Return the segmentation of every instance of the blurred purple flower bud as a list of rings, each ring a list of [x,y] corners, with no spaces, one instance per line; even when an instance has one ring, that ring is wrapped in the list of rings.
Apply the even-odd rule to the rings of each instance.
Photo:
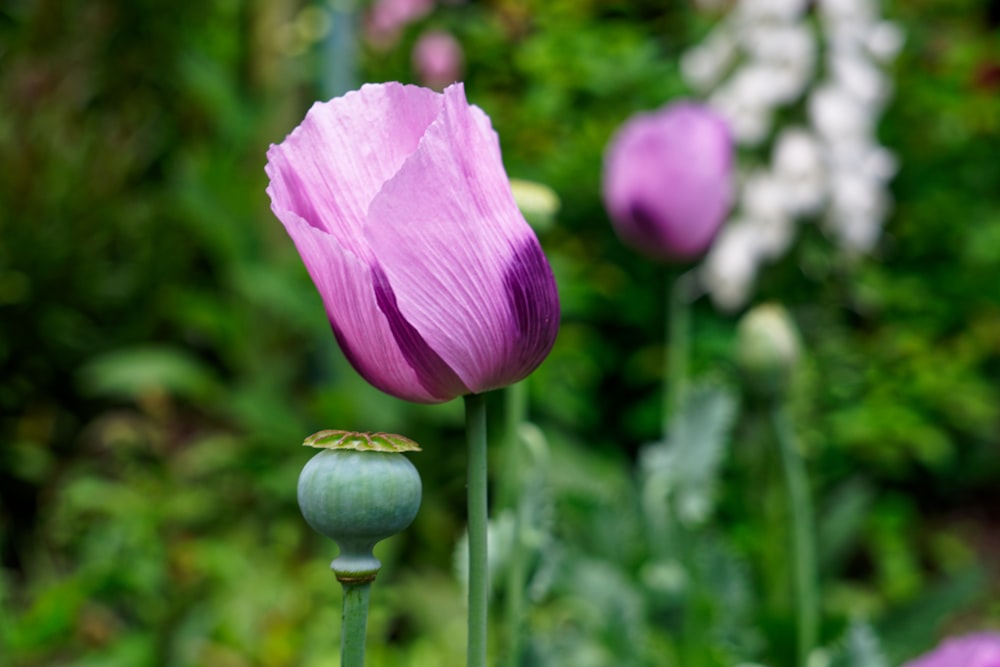
[[[314,105],[302,123],[280,144],[269,148],[267,168],[272,209],[290,235],[322,297],[337,340],[351,364],[372,385],[399,398],[430,404],[507,385],[526,377],[541,363],[552,347],[558,329],[559,305],[554,276],[535,235],[518,210],[502,162],[498,138],[485,112],[467,102],[462,84],[450,86],[443,94],[414,86],[391,83],[365,86],[342,97]]]
[[[983,632],[945,639],[937,648],[912,661],[905,663],[902,667],[1000,667],[1000,632]]]
[[[375,0],[367,16],[365,27],[366,38],[373,46],[383,49],[389,49],[396,43],[402,30],[408,25],[422,18],[431,12],[434,7],[434,0]]]
[[[639,113],[619,129],[606,151],[603,178],[604,201],[619,237],[637,250],[658,259],[675,260],[692,260],[703,254],[713,241],[731,205],[733,194],[733,149],[730,133],[724,121],[708,107],[689,102],[678,102],[651,113]]]
[[[464,52],[458,40],[449,33],[441,31],[430,31],[423,34],[415,44],[412,54],[413,66],[421,82],[425,85],[439,90],[452,83],[461,79],[464,63]]]

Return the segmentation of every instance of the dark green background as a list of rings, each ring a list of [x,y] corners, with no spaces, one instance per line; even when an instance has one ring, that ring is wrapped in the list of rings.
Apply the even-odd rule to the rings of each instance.
[[[326,566],[335,549],[308,530],[295,505],[295,479],[310,452],[298,446],[304,436],[323,428],[395,431],[419,440],[426,501],[414,527],[387,545],[372,618],[371,664],[460,665],[464,642],[461,591],[451,575],[452,551],[464,525],[464,461],[461,405],[413,406],[379,394],[356,376],[336,349],[318,296],[264,193],[265,149],[292,129],[321,90],[317,44],[296,41],[293,25],[309,23],[300,3],[227,0],[201,2],[9,0],[0,5],[0,542],[0,665],[316,665],[336,665],[340,597]],[[823,562],[823,642],[834,645],[852,619],[873,622],[892,661],[910,657],[945,633],[1000,624],[1000,276],[1000,10],[994,0],[913,0],[884,7],[907,36],[893,71],[897,89],[879,132],[902,166],[891,187],[897,203],[875,254],[847,263],[811,225],[788,256],[764,270],[753,301],[779,300],[795,315],[807,352],[793,404],[821,517],[846,515],[840,550]],[[697,659],[671,638],[677,620],[652,613],[630,552],[612,526],[632,481],[634,453],[658,434],[666,269],[634,256],[615,239],[599,197],[601,156],[609,136],[629,115],[686,94],[677,56],[704,34],[716,17],[694,14],[687,3],[499,0],[438,7],[385,52],[361,45],[357,81],[411,80],[410,47],[424,27],[450,28],[465,47],[467,97],[492,115],[510,176],[543,181],[559,194],[563,209],[540,237],[556,271],[563,307],[563,326],[554,352],[530,382],[531,412],[553,446],[552,531],[590,596],[629,607],[635,594],[637,617],[598,603],[595,620],[581,621],[574,591],[553,587],[537,600],[530,626],[542,644],[585,635],[590,664],[615,664],[614,621],[644,635],[652,665],[686,654],[688,665],[715,665],[736,658],[791,665],[788,608],[774,584],[785,575],[765,521],[742,502],[760,483],[745,472],[758,441],[752,407],[745,409],[725,467],[712,534],[747,561],[757,605],[741,627],[754,639],[735,644],[709,637]],[[737,316],[717,313],[704,299],[695,306],[692,372],[736,384],[731,352]],[[496,463],[494,481],[513,472]]]

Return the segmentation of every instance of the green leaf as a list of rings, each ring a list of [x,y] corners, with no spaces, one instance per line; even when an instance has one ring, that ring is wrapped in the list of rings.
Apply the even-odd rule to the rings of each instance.
[[[855,620],[850,626],[843,640],[843,647],[831,663],[831,667],[890,667],[882,649],[880,641],[873,628],[867,623]]]
[[[185,350],[169,346],[146,345],[119,349],[90,359],[79,372],[78,380],[83,391],[91,395],[135,399],[150,393],[164,393],[196,401],[205,399],[216,393],[219,382],[206,364]]]
[[[647,446],[640,454],[640,464],[644,477],[644,498],[662,497],[671,504],[675,515],[687,525],[704,524],[714,508],[714,490],[721,464],[725,455],[736,414],[737,400],[730,390],[720,386],[702,385],[691,388],[683,400],[678,413],[671,422],[667,441]]]
[[[859,479],[852,479],[833,491],[825,503],[818,528],[819,554],[822,572],[828,574],[837,573],[861,537],[865,523],[868,518],[875,492],[867,483]]]

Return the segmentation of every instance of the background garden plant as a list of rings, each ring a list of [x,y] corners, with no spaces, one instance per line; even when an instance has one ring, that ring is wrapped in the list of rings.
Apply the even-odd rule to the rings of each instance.
[[[664,268],[638,258],[615,237],[600,198],[600,161],[611,134],[631,115],[692,94],[678,64],[727,14],[679,3],[441,2],[400,28],[392,45],[367,41],[361,7],[355,8],[355,66],[337,80],[324,57],[343,24],[324,20],[326,8],[290,2],[170,4],[98,0],[77,5],[13,2],[0,9],[0,141],[9,164],[0,180],[0,503],[0,660],[12,665],[335,665],[341,595],[327,568],[333,548],[304,524],[295,503],[295,481],[309,454],[298,446],[304,435],[326,427],[403,432],[422,444],[423,508],[409,531],[379,549],[381,595],[369,618],[369,664],[452,665],[464,661],[464,601],[451,564],[465,522],[463,470],[459,405],[417,406],[385,397],[358,378],[332,344],[322,306],[292,245],[268,211],[263,152],[296,125],[309,105],[367,81],[411,80],[413,46],[425,30],[447,30],[464,48],[466,95],[489,114],[501,138],[507,174],[552,187],[563,206],[539,238],[555,269],[564,314],[559,340],[528,386],[525,438],[532,478],[516,496],[532,519],[524,550],[523,664],[613,664],[624,655],[638,664],[794,664],[794,626],[780,556],[785,547],[779,498],[757,492],[772,474],[767,435],[745,400],[712,399],[703,408],[734,415],[722,449],[697,465],[705,482],[678,491],[696,571],[680,570],[648,543],[641,491],[666,457],[639,453],[660,437]],[[932,649],[946,635],[997,627],[995,536],[997,498],[1000,224],[995,2],[920,0],[880,8],[906,38],[889,70],[895,88],[876,133],[900,167],[890,186],[895,205],[870,256],[840,257],[820,226],[802,226],[787,253],[760,269],[751,300],[782,302],[800,329],[804,352],[790,406],[817,501],[821,596],[820,653],[833,664],[900,664]],[[733,396],[743,392],[732,354],[738,314],[720,313],[704,298],[693,307],[690,372]],[[494,580],[494,658],[504,658],[503,570]],[[493,489],[514,483],[503,466],[494,464]],[[496,494],[493,513],[502,542],[505,502]],[[487,407],[502,418],[503,401],[496,395]]]

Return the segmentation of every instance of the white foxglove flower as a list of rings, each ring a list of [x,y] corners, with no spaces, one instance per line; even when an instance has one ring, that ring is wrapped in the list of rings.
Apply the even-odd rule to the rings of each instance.
[[[742,306],[748,298],[756,274],[759,261],[757,254],[756,234],[753,228],[745,224],[730,224],[720,233],[699,270],[700,279],[711,293],[714,303],[724,310],[733,311]]]
[[[733,64],[737,55],[737,46],[732,34],[724,23],[711,32],[701,44],[685,53],[681,60],[681,69],[685,79],[692,87],[701,92],[707,92],[722,79]]]
[[[890,88],[887,75],[859,52],[838,53],[834,52],[829,61],[832,79],[860,103],[869,107],[881,107],[890,92]]]
[[[774,20],[787,21],[795,20],[806,8],[807,0],[743,0],[737,4],[736,10],[738,18],[750,21]]]
[[[815,60],[816,40],[811,30],[802,24],[761,24],[742,32],[740,41],[751,58],[770,62],[808,64],[810,69]]]
[[[884,63],[892,60],[901,50],[905,40],[903,32],[899,26],[888,21],[879,21],[871,27],[865,36],[865,45],[871,54],[880,62]]]
[[[724,85],[715,92],[709,99],[709,105],[719,112],[729,125],[735,139],[738,144],[753,146],[762,142],[766,137],[771,125],[771,110],[760,103],[753,97],[754,93],[747,95],[736,86]]]
[[[891,203],[886,185],[899,168],[895,156],[876,141],[875,130],[891,91],[891,82],[883,68],[899,51],[905,38],[897,25],[880,18],[878,0],[741,0],[705,41],[685,54],[681,64],[683,77],[727,120],[738,146],[753,148],[770,146],[770,164],[748,164],[749,175],[743,180],[734,213],[703,263],[700,276],[719,308],[738,309],[747,298],[760,265],[778,258],[793,244],[798,218],[821,220],[829,237],[848,253],[870,252],[876,247]],[[796,104],[804,98],[805,116],[787,128],[773,127],[775,119],[801,114]]]
[[[810,118],[819,135],[828,143],[836,143],[840,141],[869,137],[872,133],[875,121],[868,107],[854,99],[847,90],[842,87],[833,85],[826,85],[813,92],[808,101],[808,107]]]
[[[766,170],[758,169],[748,175],[743,184],[742,210],[748,215],[756,219],[777,219],[787,217],[786,192],[780,180]]]
[[[876,8],[871,0],[818,0],[817,4],[820,14],[828,21],[832,23],[841,22],[863,22],[868,23],[874,20],[876,13]]]
[[[780,179],[784,186],[787,210],[793,215],[805,215],[815,213],[822,207],[826,193],[826,169],[821,145],[816,137],[806,129],[793,127],[783,130],[776,139],[772,155],[772,164],[776,177]]]
[[[886,182],[890,180],[898,171],[898,160],[892,152],[880,146],[872,145],[862,159],[860,165],[860,172],[870,179]]]
[[[779,257],[787,250],[794,238],[795,222],[788,209],[788,193],[784,183],[773,173],[760,169],[749,174],[744,181],[741,213],[742,219],[734,220],[732,224],[745,226],[752,230],[752,240],[755,250],[754,255],[759,260],[769,260]]]
[[[788,250],[795,238],[795,221],[789,216],[786,215],[768,218],[748,218],[744,222],[752,232],[756,251],[755,256],[759,262],[764,260],[771,261],[780,257]]]
[[[831,190],[831,204],[828,224],[833,228],[833,232],[849,250],[866,253],[872,251],[879,237],[884,219],[888,210],[888,198],[881,182],[859,174],[841,173],[834,180]]]

